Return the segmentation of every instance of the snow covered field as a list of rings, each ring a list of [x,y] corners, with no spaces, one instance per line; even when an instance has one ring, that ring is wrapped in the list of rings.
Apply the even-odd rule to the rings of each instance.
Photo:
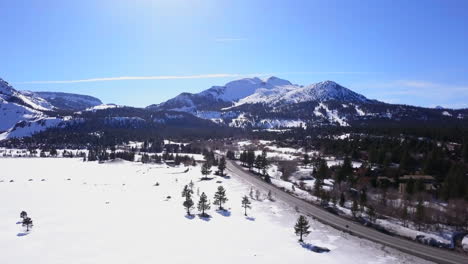
[[[201,175],[199,167],[192,168],[185,174],[186,167],[171,167],[118,161],[101,164],[93,162],[83,162],[79,159],[37,158],[0,158],[0,200],[3,204],[0,208],[0,263],[113,263],[287,263],[425,263],[419,259],[343,233],[310,219],[311,233],[304,241],[309,244],[329,248],[329,253],[316,253],[300,246],[292,229],[298,215],[293,209],[277,201],[252,201],[252,208],[247,219],[241,207],[241,196],[249,194],[251,187],[238,179],[217,177],[208,181],[200,181]],[[182,203],[181,190],[192,180],[195,184],[194,202],[198,201],[197,191],[206,193],[211,201],[218,185],[224,185],[229,200],[225,206],[230,213],[216,212],[214,204],[209,212],[211,219],[187,218]],[[30,234],[22,235],[24,228],[18,223],[21,210],[26,210],[35,223]]]

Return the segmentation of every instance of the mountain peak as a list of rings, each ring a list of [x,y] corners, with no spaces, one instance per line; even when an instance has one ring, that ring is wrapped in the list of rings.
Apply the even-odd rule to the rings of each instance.
[[[13,94],[15,90],[14,89],[10,84],[1,78],[0,79],[0,94],[11,95]]]
[[[266,83],[273,86],[277,86],[292,85],[292,83],[287,80],[282,79],[275,76],[271,76],[265,80]]]

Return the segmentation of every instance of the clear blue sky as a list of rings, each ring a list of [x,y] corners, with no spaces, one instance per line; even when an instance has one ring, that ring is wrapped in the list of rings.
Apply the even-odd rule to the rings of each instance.
[[[468,107],[468,1],[459,0],[383,1],[246,0],[89,0],[72,1],[54,0],[28,1],[0,1],[1,18],[0,29],[2,36],[0,43],[0,77],[12,83],[17,89],[38,91],[43,90],[82,93],[100,97],[104,102],[140,106],[144,106],[166,100],[184,91],[195,92],[252,74],[272,74],[299,84],[307,84],[325,80],[333,80],[368,97],[388,102],[427,106]],[[105,79],[124,76],[141,77],[151,76],[156,79],[109,80]],[[70,81],[61,83],[38,83],[34,81]],[[87,82],[70,82],[71,80],[99,79]],[[173,76],[173,79],[161,79],[157,76]],[[198,76],[183,80],[183,76]]]

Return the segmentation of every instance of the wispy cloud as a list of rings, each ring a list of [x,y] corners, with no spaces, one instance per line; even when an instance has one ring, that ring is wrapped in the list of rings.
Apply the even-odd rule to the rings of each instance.
[[[188,75],[167,75],[145,76],[129,76],[107,77],[90,78],[86,79],[62,80],[47,80],[31,81],[15,82],[15,84],[64,84],[77,83],[100,82],[112,81],[135,80],[172,80],[195,79],[203,79],[226,78],[235,78],[258,77],[263,77],[275,75],[291,75],[295,74],[312,75],[325,75],[358,74],[367,74],[367,72],[348,72],[344,71],[330,72],[324,72],[313,71],[309,72],[287,72],[265,73],[250,73],[246,74],[236,73],[218,73],[210,74]]]
[[[215,41],[218,42],[232,42],[243,41],[247,40],[247,38],[216,38]]]
[[[239,74],[222,73],[218,74],[211,74],[189,75],[170,75],[148,76],[127,76],[113,77],[91,78],[87,79],[65,80],[57,80],[37,81],[17,82],[20,84],[59,84],[74,83],[97,82],[111,81],[134,80],[167,80],[190,79],[200,79],[223,78],[243,77],[258,76],[265,76],[270,74],[255,73],[257,74]]]

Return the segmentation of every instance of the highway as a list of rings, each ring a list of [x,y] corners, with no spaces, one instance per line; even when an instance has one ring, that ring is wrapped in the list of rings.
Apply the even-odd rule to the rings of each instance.
[[[387,246],[394,248],[401,251],[433,262],[447,264],[468,264],[468,256],[447,250],[437,248],[428,246],[399,237],[387,235],[376,230],[344,218],[333,214],[319,207],[304,201],[272,185],[265,182],[258,177],[244,169],[233,161],[227,160],[227,170],[231,173],[233,177],[237,177],[257,187],[266,191],[271,191],[276,199],[283,201],[292,207],[297,207],[303,214],[314,217],[321,222],[337,229],[351,233],[353,235]]]

